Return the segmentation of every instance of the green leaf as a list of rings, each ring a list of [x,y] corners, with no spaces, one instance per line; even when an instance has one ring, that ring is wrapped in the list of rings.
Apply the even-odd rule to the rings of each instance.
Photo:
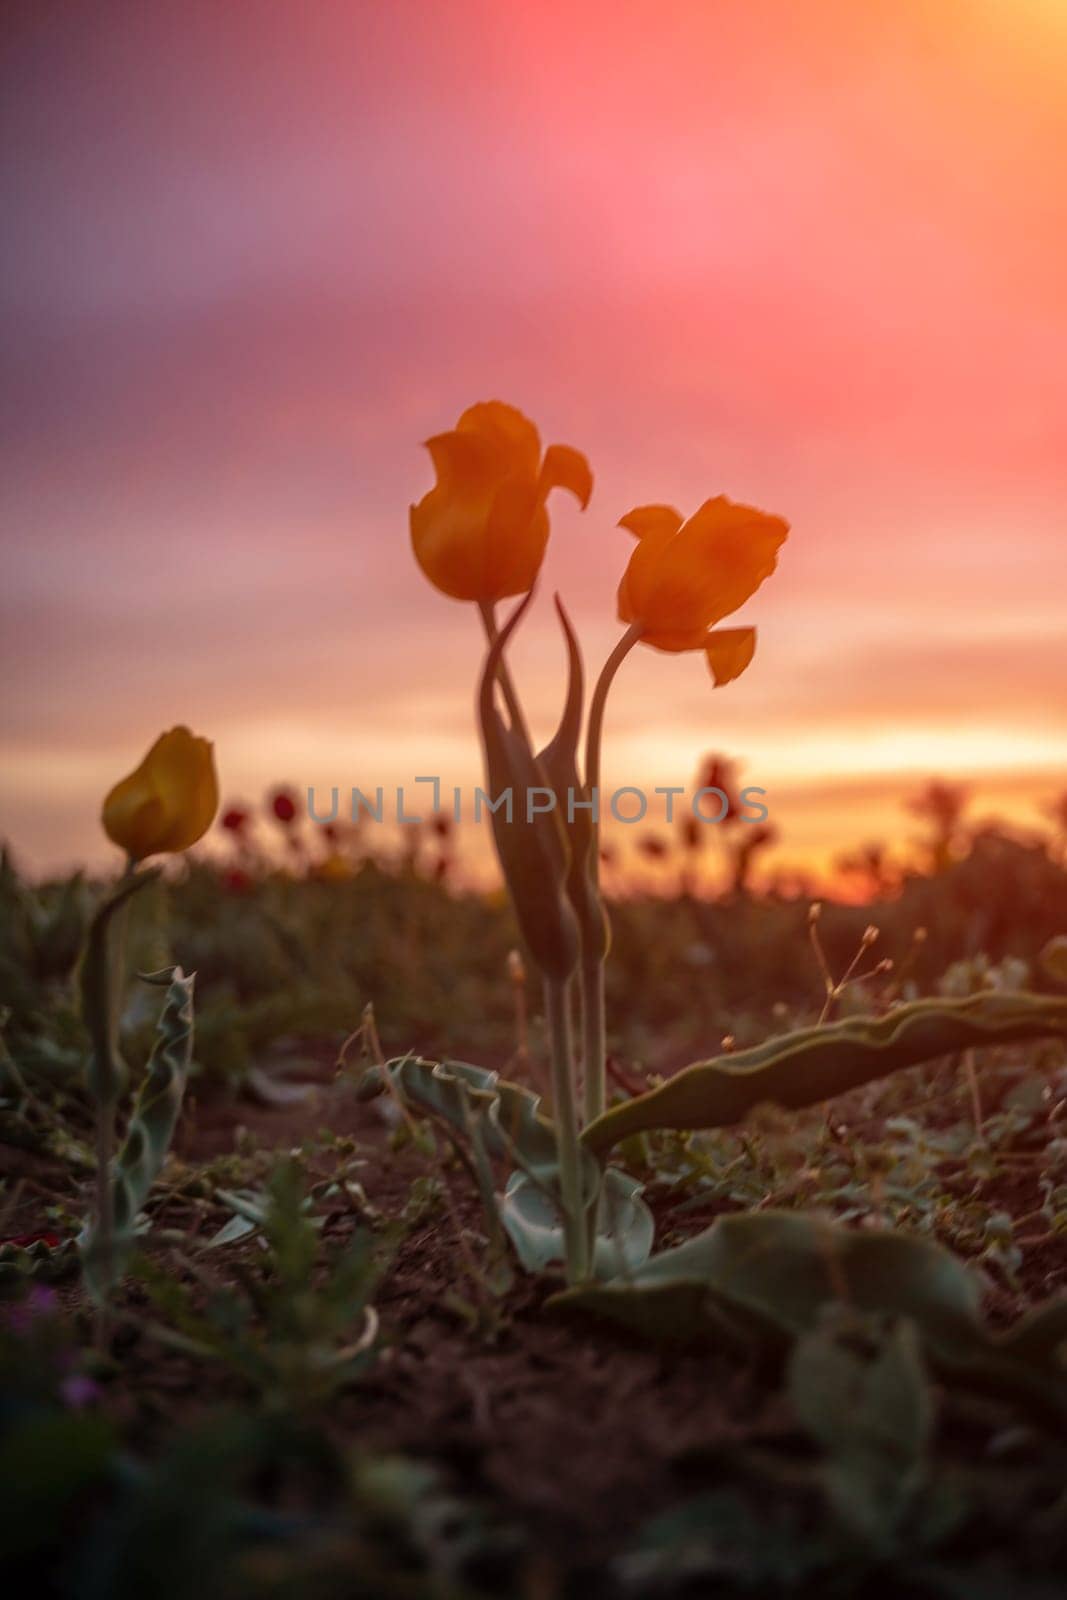
[[[690,1066],[657,1088],[611,1109],[586,1127],[581,1138],[589,1149],[601,1155],[622,1139],[649,1129],[704,1129],[737,1124],[759,1104],[770,1103],[793,1109],[811,1105],[898,1070],[963,1050],[1051,1036],[1067,1037],[1067,999],[1026,993],[992,992],[957,1000],[930,999],[899,1006],[880,1019],[858,1018],[796,1031],[748,1050]]]
[[[314,1083],[295,1082],[274,1075],[252,1064],[245,1070],[242,1086],[249,1095],[265,1106],[283,1109],[313,1101],[318,1093],[317,1087]]]
[[[20,1246],[9,1240],[0,1244],[0,1286],[28,1279],[46,1282],[59,1281],[75,1272],[79,1266],[76,1240],[67,1237],[54,1247],[39,1239],[29,1246]]]
[[[1067,1367],[1060,1356],[1066,1319],[1061,1300],[1052,1303],[1007,1335],[996,1336],[981,1322],[979,1277],[952,1254],[934,1242],[897,1232],[858,1232],[818,1216],[773,1210],[720,1217],[706,1232],[654,1257],[627,1279],[569,1289],[552,1297],[550,1305],[606,1317],[655,1340],[690,1343],[721,1335],[748,1344],[756,1338],[781,1351],[818,1326],[824,1307],[839,1303],[857,1312],[911,1318],[929,1356],[939,1370],[969,1386],[1026,1401],[1040,1415],[1067,1416]]]
[[[598,1201],[594,1240],[593,1277],[603,1280],[638,1269],[647,1259],[653,1244],[654,1218],[641,1197],[641,1184],[617,1168],[606,1169]],[[542,1271],[566,1258],[563,1214],[556,1190],[542,1186],[518,1170],[512,1173],[500,1202],[500,1215],[523,1268],[532,1272]]]
[[[788,1393],[799,1423],[824,1451],[823,1475],[830,1503],[845,1526],[866,1543],[886,1549],[925,1480],[933,1410],[915,1323],[896,1319],[887,1326],[838,1306],[797,1342],[788,1367]]]
[[[357,1092],[361,1099],[369,1099],[383,1092],[385,1073],[395,1089],[410,1106],[437,1115],[461,1136],[466,1136],[468,1114],[484,1118],[486,1146],[490,1156],[509,1160],[540,1181],[550,1181],[557,1167],[556,1135],[552,1122],[542,1114],[540,1097],[491,1070],[451,1060],[437,1063],[409,1055],[366,1070]],[[590,1157],[587,1168],[592,1175],[597,1172],[596,1164]]]
[[[221,1203],[230,1207],[236,1216],[247,1221],[254,1227],[262,1227],[267,1219],[270,1203],[269,1195],[265,1189],[244,1188],[237,1190],[218,1188],[215,1192],[215,1198]]]
[[[256,1231],[257,1223],[246,1217],[235,1214],[225,1223],[206,1241],[205,1249],[230,1244],[245,1238]]]
[[[974,1343],[978,1326],[979,1281],[959,1260],[933,1243],[890,1232],[860,1233],[839,1226],[825,1218],[793,1212],[769,1211],[720,1217],[710,1228],[682,1244],[652,1258],[628,1283],[608,1284],[597,1290],[573,1290],[555,1298],[560,1303],[578,1304],[585,1293],[598,1298],[589,1307],[621,1320],[685,1337],[698,1336],[707,1326],[707,1305],[740,1314],[744,1327],[760,1327],[767,1336],[785,1341],[815,1326],[821,1307],[838,1299],[866,1311],[891,1311],[920,1319],[946,1342]],[[669,1318],[656,1309],[660,1303],[672,1309]],[[687,1308],[685,1320],[678,1320],[683,1303]]]
[[[805,1524],[789,1497],[778,1493],[771,1509],[755,1495],[732,1487],[707,1490],[650,1518],[616,1563],[624,1578],[623,1594],[674,1597],[685,1595],[759,1596],[820,1593],[813,1583],[814,1575],[836,1565],[838,1557],[822,1532]],[[733,1475],[744,1482],[746,1472]]]
[[[367,1070],[357,1091],[362,1099],[382,1092],[386,1072],[393,1087],[411,1107],[433,1113],[471,1144],[486,1211],[493,1202],[490,1230],[496,1222],[496,1207],[523,1266],[534,1272],[564,1257],[562,1214],[558,1208],[559,1172],[555,1126],[542,1114],[540,1097],[484,1068],[449,1060],[438,1064],[409,1055]],[[594,1266],[598,1275],[608,1276],[634,1267],[646,1260],[652,1246],[653,1218],[640,1197],[641,1185],[617,1169],[604,1170],[588,1152],[582,1152],[583,1193],[594,1237]],[[488,1193],[484,1157],[502,1160],[515,1169],[500,1200]],[[472,1123],[480,1138],[472,1141]]]
[[[81,972],[82,1014],[90,1037],[91,1051],[87,1074],[89,1089],[98,1104],[113,1105],[121,1093],[127,1074],[118,1047],[118,1023],[121,1010],[124,974],[117,970],[116,946],[113,934],[116,916],[121,918],[131,897],[159,877],[159,869],[125,875],[97,909],[91,921]]]
[[[120,1275],[134,1239],[138,1215],[164,1163],[181,1107],[192,1055],[194,974],[186,978],[179,966],[142,977],[146,982],[168,986],[154,1044],[144,1079],[133,1108],[125,1140],[115,1165],[113,1181],[113,1235],[110,1246],[107,1279],[101,1268],[99,1243],[94,1226],[87,1228],[81,1239],[85,1280],[91,1294],[98,1300],[106,1295],[112,1283]]]

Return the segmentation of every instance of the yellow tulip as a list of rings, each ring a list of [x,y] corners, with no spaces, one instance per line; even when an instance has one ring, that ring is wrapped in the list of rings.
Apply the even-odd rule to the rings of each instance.
[[[332,852],[316,865],[314,869],[314,874],[320,881],[332,883],[345,882],[351,879],[354,875],[353,864],[344,856],[337,852]]]
[[[217,811],[219,796],[212,744],[180,725],[159,736],[139,766],[111,789],[102,806],[102,823],[107,836],[136,862],[159,853],[183,852],[206,833]]]
[[[666,652],[704,649],[716,686],[729,682],[746,669],[755,651],[755,629],[737,628],[711,631],[715,623],[738,609],[776,568],[777,554],[789,531],[787,521],[720,496],[707,501],[687,522],[672,506],[643,506],[630,511],[619,523],[635,535],[638,541],[618,590],[618,614],[621,621],[641,627],[640,640]]]
[[[464,412],[454,430],[426,440],[438,483],[410,512],[411,537],[415,556],[430,582],[455,599],[487,603],[529,591],[542,564],[550,528],[545,501],[552,487],[569,489],[585,509],[592,491],[592,475],[584,455],[568,446],[550,445],[543,456],[537,428],[519,410],[496,400],[474,405]]]

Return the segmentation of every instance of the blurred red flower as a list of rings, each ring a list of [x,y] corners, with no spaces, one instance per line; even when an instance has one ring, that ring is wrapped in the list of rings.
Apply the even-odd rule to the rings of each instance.
[[[232,833],[239,834],[244,831],[250,821],[250,813],[245,809],[239,806],[233,806],[225,811],[221,818],[221,826]]]
[[[691,852],[699,850],[703,845],[705,837],[703,824],[690,814],[686,814],[681,818],[680,831],[684,849]]]
[[[279,789],[274,792],[270,800],[270,807],[276,819],[285,825],[289,825],[296,819],[298,812],[298,803],[292,792],[286,789]]]
[[[738,792],[737,764],[728,757],[712,754],[705,758],[698,772],[698,789],[715,790],[726,797],[726,809],[719,821],[725,823],[733,823],[739,820],[741,808]],[[708,810],[710,816],[712,802],[708,801]]]

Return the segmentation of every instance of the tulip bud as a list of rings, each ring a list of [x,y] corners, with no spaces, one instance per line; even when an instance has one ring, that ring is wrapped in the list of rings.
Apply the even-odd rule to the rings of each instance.
[[[494,702],[495,683],[504,647],[532,597],[532,591],[517,608],[488,651],[479,692],[479,717],[491,803],[510,790],[512,799],[511,819],[503,806],[490,812],[496,849],[520,927],[531,953],[545,977],[561,980],[570,976],[578,960],[578,930],[564,891],[568,867],[567,844],[556,806],[544,811],[530,806],[531,791],[547,789],[545,777],[522,731],[505,723]]]
[[[568,849],[566,893],[579,927],[582,958],[587,967],[604,961],[610,945],[610,927],[597,884],[593,860],[594,821],[587,790],[580,784],[577,767],[577,748],[581,724],[583,693],[583,669],[578,642],[564,606],[557,595],[555,602],[568,647],[569,672],[567,702],[557,733],[537,758],[556,796]],[[576,803],[567,803],[570,795]]]
[[[194,735],[181,725],[159,736],[139,766],[110,790],[102,806],[102,823],[107,836],[136,862],[154,854],[182,852],[198,841],[209,828],[218,807],[218,785],[211,743]]]

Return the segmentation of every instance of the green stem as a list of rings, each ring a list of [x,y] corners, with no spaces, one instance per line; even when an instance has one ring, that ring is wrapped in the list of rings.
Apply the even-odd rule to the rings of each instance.
[[[111,920],[109,928],[109,1004],[113,1039],[118,1043],[124,1006],[127,976],[126,965],[126,956],[129,917],[129,899],[118,906]],[[132,857],[128,857],[116,887],[116,892],[120,892],[137,872],[138,862]]]
[[[606,1015],[604,985],[604,961],[582,967],[581,978],[586,1120],[592,1121],[606,1110]],[[591,699],[586,741],[585,786],[590,798],[596,797],[593,818],[589,868],[595,886],[599,889],[599,799],[601,750],[604,716],[608,692],[621,663],[641,637],[643,625],[634,622],[621,637],[602,668]]]
[[[117,1099],[113,1094],[103,1094],[98,1100],[96,1110],[95,1147],[96,1163],[96,1244],[98,1281],[106,1286],[98,1307],[97,1322],[97,1343],[101,1352],[106,1353],[110,1340],[110,1312],[109,1299],[114,1257],[114,1200],[111,1167],[114,1152]],[[126,954],[129,912],[128,898],[116,910],[108,926],[107,971],[109,1034],[113,1047],[118,1048],[126,985]],[[120,891],[137,872],[138,863],[131,855],[126,861],[116,892]]]
[[[582,966],[580,976],[583,1075],[584,1081],[584,1122],[589,1123],[606,1109],[606,1007],[603,977],[604,969],[603,963],[594,961]]]
[[[564,1222],[566,1276],[570,1284],[581,1282],[588,1274],[588,1255],[581,1175],[581,1151],[574,1093],[574,1073],[569,1006],[569,981],[545,978],[545,993],[551,1052],[553,1103],[560,1176],[560,1193]]]
[[[114,1144],[116,1105],[114,1101],[99,1101],[96,1110],[95,1150],[96,1160],[96,1260],[94,1267],[98,1281],[106,1286],[97,1309],[97,1345],[101,1353],[106,1353],[110,1340],[110,1308],[108,1291],[112,1282],[114,1223],[114,1202],[111,1167]]]
[[[523,738],[531,750],[534,750],[516,689],[506,662],[501,658],[497,675],[514,730]],[[478,603],[489,644],[494,643],[499,631],[496,620],[495,606],[493,602],[483,601]]]

